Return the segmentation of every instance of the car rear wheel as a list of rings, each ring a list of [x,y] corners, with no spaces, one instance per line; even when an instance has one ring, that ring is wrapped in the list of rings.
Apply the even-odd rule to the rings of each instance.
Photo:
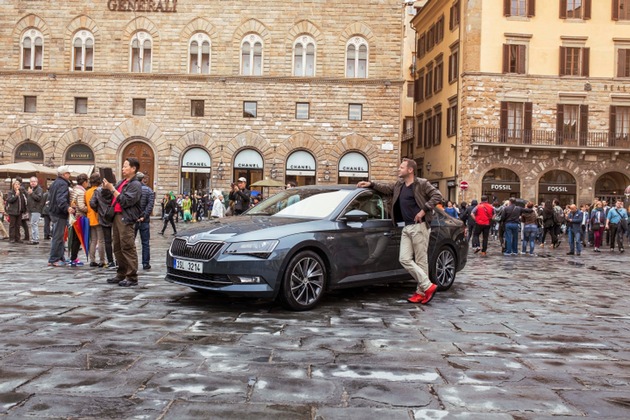
[[[434,262],[430,267],[430,277],[437,286],[439,291],[447,290],[451,287],[455,279],[457,262],[454,251],[449,246],[443,246],[439,251]]]
[[[320,300],[324,293],[327,275],[325,264],[319,255],[311,251],[302,251],[297,254],[291,259],[285,272],[279,296],[281,303],[289,309],[297,311],[303,311],[313,308]]]

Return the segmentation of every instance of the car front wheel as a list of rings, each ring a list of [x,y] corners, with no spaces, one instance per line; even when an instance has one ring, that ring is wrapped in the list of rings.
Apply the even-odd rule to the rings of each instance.
[[[435,260],[430,267],[430,277],[434,283],[438,286],[438,290],[442,291],[447,290],[451,287],[455,279],[457,262],[454,252],[449,246],[443,246],[439,251]]]
[[[279,296],[281,303],[289,309],[297,311],[303,311],[313,308],[320,300],[323,295],[327,276],[325,264],[319,255],[311,251],[302,251],[297,254],[291,259],[285,272]]]

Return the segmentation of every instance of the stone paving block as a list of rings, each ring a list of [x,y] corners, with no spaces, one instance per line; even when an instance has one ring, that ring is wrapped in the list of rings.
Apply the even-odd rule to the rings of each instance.
[[[158,372],[147,382],[145,387],[137,393],[136,397],[143,399],[180,399],[190,401],[213,401],[227,403],[245,403],[248,392],[248,375],[233,375],[209,372],[203,374],[197,373],[180,373]]]
[[[134,398],[109,398],[98,396],[79,396],[40,394],[28,399],[25,404],[10,411],[9,415],[14,418],[55,418],[60,419],[64,418],[103,419],[157,419],[168,404],[169,400],[145,400]]]
[[[312,371],[313,378],[334,378],[373,381],[396,381],[405,382],[428,383],[432,384],[437,383],[444,383],[440,376],[434,368],[411,368],[398,364],[394,366],[349,365],[320,366],[322,365],[313,366]]]
[[[80,369],[87,368],[87,356],[73,352],[60,351],[24,350],[20,350],[6,357],[2,358],[2,365],[15,368],[19,367],[32,366],[60,367]],[[1,373],[0,378],[2,378]]]
[[[288,404],[261,404],[255,403],[229,404],[179,401],[175,401],[168,409],[163,418],[165,420],[198,419],[209,418],[219,420],[248,419],[293,420],[312,420],[311,413],[312,407],[308,405]]]
[[[501,387],[493,386],[450,386],[436,386],[435,389],[441,401],[447,411],[458,410],[464,410],[475,412],[506,412],[510,413],[529,412],[536,414],[561,416],[572,415],[578,416],[582,413],[568,404],[560,397],[550,390],[539,387],[533,387],[505,386]]]
[[[22,403],[30,397],[30,394],[26,393],[12,392],[0,392],[0,414],[6,414],[12,409],[16,406]]]
[[[125,374],[117,374],[107,370],[70,370],[59,368],[53,368],[44,374],[17,388],[16,391],[33,393],[37,394],[42,393],[61,395],[88,395],[102,397],[123,397],[133,395],[136,391],[152,375],[145,372],[125,372]]]
[[[305,357],[302,349],[289,350],[281,349],[273,350],[272,361],[275,363],[279,362],[290,363],[303,362]],[[333,351],[325,349],[312,349],[308,351],[308,363],[318,364],[335,363],[335,354]]]
[[[197,359],[176,358],[176,359],[165,357],[155,357],[155,355],[143,356],[138,360],[134,360],[133,365],[128,369],[148,372],[165,372],[163,371],[171,372],[175,371],[179,373],[189,372],[193,373],[203,366],[204,362]]]
[[[215,345],[199,346],[189,346],[178,356],[186,358],[198,358],[200,357],[205,359],[220,360],[228,359],[241,361],[245,362],[249,361],[268,362],[271,356],[272,350],[253,346],[246,347],[235,344],[233,345],[227,345],[219,346]]]
[[[250,399],[252,402],[265,403],[288,404],[313,404],[325,402],[327,404],[341,404],[342,400],[342,391],[338,383],[334,381],[316,378],[280,378],[270,376],[266,377],[259,377],[253,386],[253,391]]]
[[[516,418],[509,414],[499,413],[488,413],[464,411],[465,412],[450,411],[427,409],[413,410],[413,419],[418,420],[495,420],[513,420]],[[527,417],[523,417],[519,414],[518,418],[522,420]],[[539,420],[541,420],[540,417],[535,417]],[[563,417],[563,420],[567,419]]]
[[[414,408],[433,406],[438,409],[438,402],[431,394],[426,385],[393,382],[365,383],[361,381],[344,381],[344,390],[347,395],[347,405],[353,407]]]
[[[409,420],[410,416],[408,410],[401,408],[389,409],[367,408],[356,408],[352,407],[348,408],[342,408],[326,406],[316,408],[314,420],[335,420],[346,419],[350,420],[357,419],[377,419],[400,420]]]
[[[561,397],[583,412],[585,416],[594,418],[619,419],[626,419],[630,418],[630,394],[625,390],[605,390],[587,389],[589,390],[560,391]]]
[[[30,381],[46,372],[47,368],[37,367],[14,366],[7,364],[3,361],[2,366],[0,366],[0,394],[8,393],[16,389],[21,385]]]

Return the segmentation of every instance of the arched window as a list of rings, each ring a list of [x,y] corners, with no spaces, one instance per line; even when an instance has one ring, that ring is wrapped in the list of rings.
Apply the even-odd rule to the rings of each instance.
[[[347,43],[346,50],[346,77],[353,78],[365,78],[368,74],[367,70],[368,45],[366,40],[361,37],[354,37]]]
[[[191,38],[189,44],[189,73],[194,74],[210,74],[210,51],[211,45],[209,35],[202,33],[196,33]]]
[[[296,40],[294,44],[294,61],[293,72],[294,76],[315,76],[315,41],[311,36],[303,35]]]
[[[136,72],[147,73],[151,72],[152,50],[152,37],[146,32],[141,31],[134,34],[131,40],[130,46],[131,48],[131,72]]]
[[[257,76],[262,75],[262,62],[263,42],[259,35],[253,34],[249,34],[243,40],[241,46],[241,75],[252,75]]]
[[[43,56],[43,46],[44,46],[42,33],[38,30],[34,29],[30,29],[24,33],[21,41],[22,63],[22,69],[27,70],[42,70]]]
[[[73,71],[93,71],[94,49],[94,36],[89,30],[81,30],[75,34],[73,41]]]

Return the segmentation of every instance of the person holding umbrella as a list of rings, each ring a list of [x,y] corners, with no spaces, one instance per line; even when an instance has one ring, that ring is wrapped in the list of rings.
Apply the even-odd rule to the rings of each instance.
[[[70,256],[70,267],[80,267],[85,264],[78,259],[78,252],[81,245],[87,254],[88,250],[85,246],[90,242],[84,240],[89,237],[89,219],[87,219],[87,206],[85,198],[85,193],[88,186],[88,175],[83,173],[78,175],[76,180],[77,184],[71,191],[70,196],[71,204],[75,209],[75,213],[76,219],[69,229],[69,238],[71,255]]]

